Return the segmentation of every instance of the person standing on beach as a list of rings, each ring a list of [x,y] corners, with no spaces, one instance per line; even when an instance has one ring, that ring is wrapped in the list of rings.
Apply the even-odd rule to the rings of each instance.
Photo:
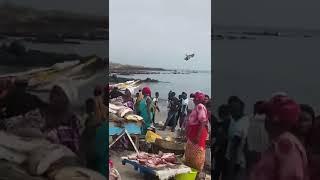
[[[138,110],[139,104],[139,103],[141,100],[139,97],[139,93],[137,92],[135,97],[134,100],[134,110],[137,115],[140,115],[137,113],[140,113],[136,110]]]
[[[160,109],[158,105],[159,99],[159,92],[156,92],[155,94],[155,98],[153,98],[153,103],[155,107],[155,113],[153,117],[153,122],[155,125],[155,117],[158,111],[158,113],[160,113]]]
[[[267,118],[265,126],[270,138],[270,144],[266,151],[262,155],[260,160],[253,168],[250,174],[250,180],[309,180],[308,160],[306,151],[301,141],[290,131],[299,124],[300,107],[294,100],[284,95],[276,95],[269,100],[265,105],[265,110]]]
[[[181,114],[182,104],[182,94],[178,96],[178,102],[179,106],[177,115],[176,120],[177,122],[180,121]]]
[[[182,95],[181,110],[180,114],[181,112],[179,123],[180,128],[184,128],[185,126],[185,120],[187,116],[188,105],[189,101],[187,97],[187,93],[183,92]]]
[[[203,169],[205,161],[206,140],[208,136],[208,116],[206,107],[203,105],[204,99],[204,94],[200,92],[196,92],[194,95],[194,99],[193,99],[195,106],[190,115],[187,124],[187,141],[185,153],[185,159],[186,165],[195,169],[199,172],[198,177],[202,174],[201,173]]]
[[[170,104],[172,93],[171,89],[168,94],[167,107],[169,111],[170,108],[170,106],[171,102]]]
[[[254,114],[252,118],[250,119],[250,123],[248,131],[247,144],[247,169],[249,173],[251,169],[255,163],[259,160],[261,155],[267,148],[269,144],[269,140],[268,135],[265,129],[265,125],[266,115],[265,115],[263,107],[265,102],[263,101],[259,101],[255,103],[254,108]]]
[[[151,93],[151,89],[148,87],[144,87],[142,91],[142,93],[144,96],[144,97],[139,103],[138,111],[140,115],[143,119],[144,124],[143,125],[141,131],[142,131],[142,135],[145,135],[149,127],[150,128],[151,126],[153,117],[152,106],[152,100],[150,99]]]
[[[299,122],[292,132],[296,135],[304,146],[305,147],[308,159],[309,165],[310,180],[316,180],[320,178],[320,174],[319,170],[320,166],[320,149],[318,144],[319,138],[319,127],[315,122],[315,113],[313,109],[310,105],[305,104],[301,104],[300,107],[301,110],[299,118]]]
[[[105,121],[107,118],[107,108],[104,103],[103,100],[103,87],[101,86],[96,86],[96,88],[94,90],[94,95],[95,107],[95,111],[96,119],[99,121]]]
[[[171,126],[171,131],[174,132],[177,124],[177,115],[179,107],[179,102],[178,98],[175,97],[175,92],[171,92],[169,102],[169,109],[168,116],[165,123],[163,129],[161,130],[165,130],[167,126]]]
[[[81,136],[80,145],[80,157],[86,167],[101,173],[105,177],[108,167],[106,163],[105,163],[108,159],[107,151],[105,151],[105,148],[108,144],[108,135],[104,132],[108,131],[108,123],[106,120],[102,121],[98,120],[95,113],[96,105],[94,99],[89,98],[86,102],[86,109],[88,117],[85,123],[85,129]]]
[[[215,119],[213,123],[214,139],[215,139],[214,148],[214,159],[215,157],[214,165],[213,180],[218,180],[221,175],[222,175],[222,180],[225,180],[226,174],[226,160],[225,156],[228,142],[228,132],[229,126],[231,119],[231,110],[229,105],[225,104],[221,105],[218,109],[218,113],[219,119]]]
[[[228,144],[226,153],[226,157],[228,161],[227,170],[228,180],[241,180],[245,178],[246,170],[245,172],[246,165],[246,161],[244,152],[244,148],[246,143],[247,133],[248,131],[249,121],[247,117],[244,113],[244,109],[245,105],[242,100],[237,97],[233,96],[229,98],[228,103],[231,109],[231,114],[232,116],[229,129],[228,136]]]
[[[212,101],[210,97],[208,96],[210,95],[205,95],[205,99],[204,104],[206,107],[208,112],[209,124],[208,123],[209,128],[208,126],[209,132],[209,137],[211,137],[211,123],[213,114],[212,111]]]

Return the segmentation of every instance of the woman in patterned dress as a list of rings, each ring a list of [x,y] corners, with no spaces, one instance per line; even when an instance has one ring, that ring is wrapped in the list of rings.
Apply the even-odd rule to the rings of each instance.
[[[205,155],[206,141],[208,134],[208,113],[206,108],[203,103],[205,99],[205,95],[201,92],[196,92],[194,95],[194,99],[193,99],[195,106],[190,115],[187,124],[187,134],[187,143],[186,147],[185,156],[186,165],[187,165],[201,172],[203,168],[205,160]]]

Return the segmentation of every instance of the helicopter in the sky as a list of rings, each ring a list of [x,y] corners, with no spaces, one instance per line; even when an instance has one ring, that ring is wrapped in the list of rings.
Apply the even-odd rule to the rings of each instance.
[[[187,61],[194,57],[195,55],[194,53],[190,54],[188,55],[187,53],[185,58],[183,59],[186,61]]]

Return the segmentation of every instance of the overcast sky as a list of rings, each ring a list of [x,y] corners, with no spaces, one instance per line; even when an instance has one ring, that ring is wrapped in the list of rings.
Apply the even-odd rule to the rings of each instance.
[[[212,5],[213,5],[213,24],[232,25],[262,26],[273,27],[294,27],[306,29],[307,28],[316,29],[320,29],[320,22],[317,17],[320,17],[320,1],[318,0],[214,0]]]
[[[115,62],[173,69],[174,68],[205,70],[210,70],[211,56],[211,42],[210,38],[211,22],[211,0],[133,0],[110,0],[109,7],[110,5],[109,14],[110,23],[109,38],[109,52],[110,60]],[[188,62],[184,61],[185,53],[194,52],[196,56]]]
[[[40,9],[47,9],[45,10],[52,9],[64,10],[68,11],[86,13],[86,14],[101,15],[107,16],[108,14],[108,0],[0,0],[0,2],[4,2],[4,1],[22,5],[26,5],[26,6],[35,8]]]

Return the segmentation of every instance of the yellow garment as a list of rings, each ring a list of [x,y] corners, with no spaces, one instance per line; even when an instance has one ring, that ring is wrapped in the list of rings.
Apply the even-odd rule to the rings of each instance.
[[[97,121],[101,122],[106,120],[107,118],[107,107],[104,105],[102,96],[97,96],[94,98],[95,102],[95,113]]]
[[[147,131],[145,138],[147,143],[154,143],[156,139],[161,139],[163,138],[159,135],[151,131]]]

